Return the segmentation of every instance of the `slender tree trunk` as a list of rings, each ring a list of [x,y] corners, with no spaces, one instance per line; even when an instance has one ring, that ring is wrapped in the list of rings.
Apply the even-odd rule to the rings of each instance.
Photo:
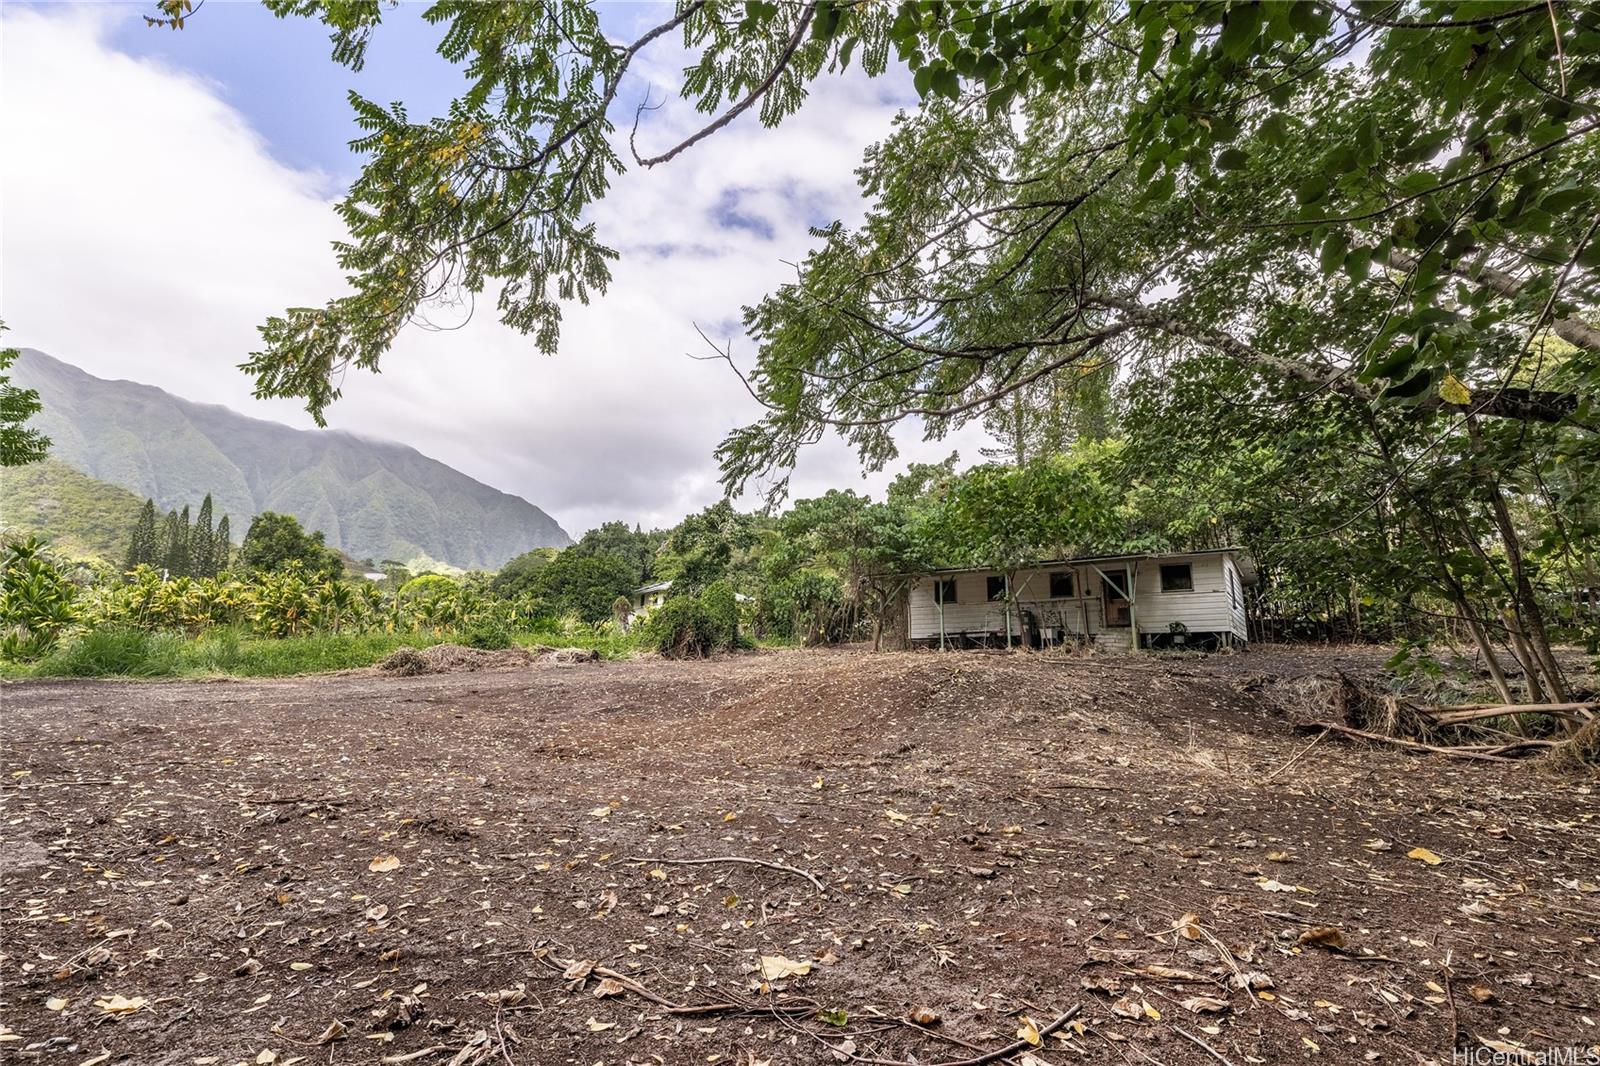
[[[1494,650],[1480,621],[1472,611],[1471,605],[1460,603],[1465,623],[1480,653],[1484,659],[1485,665],[1498,695],[1504,703],[1511,704],[1516,702]]]
[[[1523,668],[1529,701],[1533,703],[1545,702],[1545,695],[1539,680],[1539,672],[1521,629],[1514,609],[1508,606],[1503,611],[1502,616],[1514,654]]]
[[[1526,624],[1525,635],[1538,664],[1543,669],[1553,701],[1564,702],[1567,696],[1560,669],[1552,653],[1533,589],[1524,564],[1519,538],[1498,482],[1490,471],[1483,470],[1483,478],[1491,507],[1507,556],[1516,592],[1518,614]],[[1469,414],[1466,419],[1469,435],[1480,460],[1482,456],[1482,434],[1475,417]]]

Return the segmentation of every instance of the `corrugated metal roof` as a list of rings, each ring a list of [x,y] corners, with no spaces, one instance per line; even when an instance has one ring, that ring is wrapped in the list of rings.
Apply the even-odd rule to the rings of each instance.
[[[1253,584],[1257,576],[1254,560],[1245,549],[1234,547],[1211,549],[1165,552],[1139,552],[1035,561],[1022,564],[1015,569],[1043,569],[1051,567],[1080,565],[1146,559],[1177,559],[1203,555],[1228,554],[1236,556],[1240,566],[1241,574],[1247,584]],[[907,576],[966,573],[1000,573],[1002,568],[965,566],[933,569],[900,575]]]

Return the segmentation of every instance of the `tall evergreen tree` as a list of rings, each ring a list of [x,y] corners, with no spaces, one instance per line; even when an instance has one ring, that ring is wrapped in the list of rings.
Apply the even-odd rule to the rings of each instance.
[[[152,499],[147,499],[141,511],[139,519],[133,532],[124,566],[124,570],[131,570],[140,565],[158,565],[160,561],[159,555],[155,505]]]
[[[161,565],[167,572],[168,577],[182,576],[187,566],[187,541],[186,522],[182,521],[177,510],[169,510],[166,520],[161,546]],[[183,515],[187,518],[187,507]]]
[[[212,514],[213,504],[211,495],[207,494],[204,498],[190,534],[189,567],[195,577],[214,577],[217,571]]]
[[[229,520],[228,516],[224,515],[218,523],[213,540],[213,556],[214,572],[219,573],[227,569],[230,561],[231,550]]]

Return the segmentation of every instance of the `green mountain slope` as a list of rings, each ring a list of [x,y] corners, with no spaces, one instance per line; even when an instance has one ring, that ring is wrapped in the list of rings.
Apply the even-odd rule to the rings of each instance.
[[[125,489],[93,478],[56,459],[48,458],[41,462],[0,470],[0,525],[7,534],[34,535],[49,539],[52,546],[69,557],[96,560],[120,566],[144,500]]]
[[[294,514],[306,527],[325,531],[327,543],[357,558],[407,559],[424,554],[463,568],[489,568],[536,547],[570,545],[571,539],[548,514],[524,500],[481,483],[406,446],[335,431],[307,431],[244,416],[221,406],[195,404],[148,385],[101,379],[37,351],[25,349],[11,370],[14,384],[38,390],[45,410],[33,423],[53,439],[52,456],[91,476],[153,499],[162,510],[192,504],[211,492],[217,517],[228,514],[239,539],[256,513],[267,510]]]

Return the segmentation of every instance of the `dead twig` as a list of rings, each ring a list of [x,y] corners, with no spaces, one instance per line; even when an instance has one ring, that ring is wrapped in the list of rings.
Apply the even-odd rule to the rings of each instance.
[[[926,1064],[922,1066],[982,1066],[1041,1046],[1044,1038],[1064,1026],[1079,1013],[1081,1006],[1076,1004],[1053,1021],[1037,1030],[1040,1045],[1028,1039],[1019,1039],[1012,1044],[961,1060],[947,1060]],[[900,1060],[882,1059],[851,1055],[853,1061],[876,1066],[915,1066],[915,1064]]]
[[[1293,766],[1306,754],[1328,735],[1328,730],[1320,733],[1308,744],[1286,763],[1263,780],[1262,784],[1270,783],[1287,770]]]
[[[629,861],[634,861],[667,865],[705,865],[731,863],[759,866],[784,872],[806,879],[821,893],[826,893],[826,885],[810,872],[791,866],[766,860],[740,856],[721,856],[687,859],[676,859],[657,857],[629,856]]]
[[[1207,1042],[1179,1027],[1172,1026],[1174,1031],[1206,1052],[1222,1066],[1234,1066],[1230,1061]]]
[[[1397,746],[1412,750],[1417,750],[1459,758],[1496,762],[1513,762],[1518,760],[1503,755],[1465,748],[1459,748],[1431,745],[1358,729],[1330,722],[1314,722],[1299,728],[1305,729],[1318,728],[1354,737]]]

